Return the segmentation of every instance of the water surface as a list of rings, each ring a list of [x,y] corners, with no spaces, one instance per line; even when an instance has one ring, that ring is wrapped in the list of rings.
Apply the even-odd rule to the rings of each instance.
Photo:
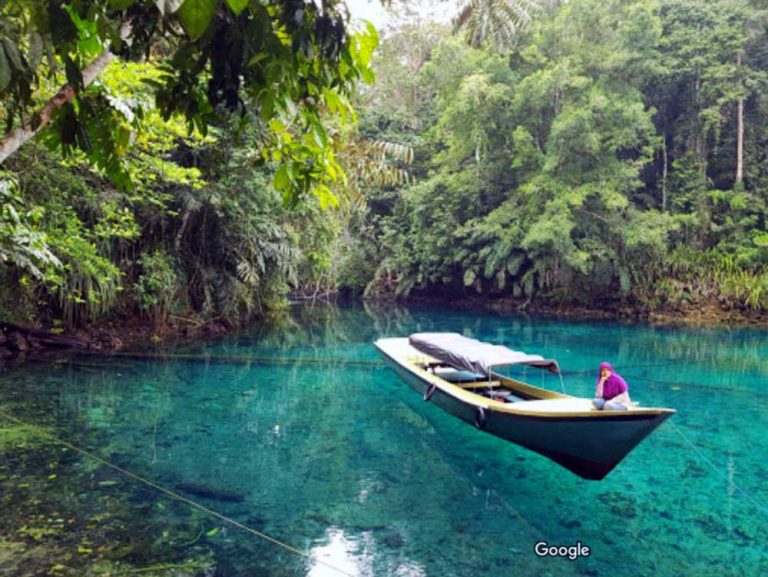
[[[224,522],[52,441],[34,448],[0,443],[4,506],[30,516],[18,538],[30,556],[38,544],[53,543],[64,558],[49,562],[62,574],[74,567],[116,574],[135,566],[157,575],[424,577],[542,575],[648,575],[743,576],[768,574],[765,527],[768,516],[768,332],[755,330],[701,330],[502,316],[434,308],[384,309],[322,307],[295,309],[292,319],[210,344],[166,349],[166,356],[63,357],[55,362],[36,362],[0,373],[0,408],[118,466],[305,553],[306,557]],[[559,359],[569,394],[592,395],[598,362],[608,359],[629,382],[633,398],[646,405],[675,407],[679,412],[639,446],[602,482],[585,481],[542,457],[478,431],[425,402],[380,362],[371,343],[380,336],[401,336],[423,330],[449,330]],[[540,541],[560,545],[585,544],[592,554],[575,560],[536,557],[533,546]],[[11,575],[42,574],[20,566],[6,561]],[[35,523],[49,528],[49,535],[30,535]],[[91,535],[105,531],[104,543]]]

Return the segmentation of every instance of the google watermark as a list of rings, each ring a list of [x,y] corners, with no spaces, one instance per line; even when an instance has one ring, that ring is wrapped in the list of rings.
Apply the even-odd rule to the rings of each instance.
[[[581,557],[588,557],[591,552],[590,547],[578,542],[574,545],[551,545],[544,541],[535,543],[534,550],[538,557],[556,557],[567,558],[570,560],[575,560]]]

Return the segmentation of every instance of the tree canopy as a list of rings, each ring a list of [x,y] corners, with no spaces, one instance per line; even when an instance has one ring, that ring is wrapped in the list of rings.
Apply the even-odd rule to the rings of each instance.
[[[378,268],[368,287],[370,294],[409,294],[414,292],[515,297],[520,307],[534,299],[563,304],[633,303],[652,308],[710,295],[727,305],[764,309],[768,303],[765,167],[763,163],[766,21],[758,3],[633,0],[544,2],[527,31],[518,31],[508,48],[474,50],[444,31],[421,60],[402,59],[396,64],[376,60],[377,86],[386,89],[408,70],[409,93],[420,94],[419,101],[408,105],[409,120],[380,93],[370,94],[371,107],[360,108],[364,126],[369,118],[392,138],[412,142],[417,151],[416,166],[424,166],[415,185],[399,189],[398,196],[375,192],[371,206],[382,240]],[[436,34],[431,27],[405,26],[383,41],[382,52],[403,43],[414,46]],[[404,102],[394,87],[390,101]]]
[[[55,122],[55,136],[66,153],[74,148],[81,150],[121,188],[132,184],[121,160],[129,144],[133,130],[140,130],[141,103],[117,100],[101,83],[85,88],[101,70],[90,72],[89,66],[113,53],[126,60],[153,60],[161,73],[144,80],[152,86],[156,108],[166,120],[178,112],[186,118],[190,130],[205,134],[225,113],[235,113],[244,121],[263,125],[263,154],[267,159],[275,155],[282,166],[276,177],[277,187],[292,196],[318,186],[317,193],[331,199],[327,184],[338,178],[339,168],[334,160],[332,146],[321,118],[324,112],[345,115],[352,114],[347,98],[358,81],[373,79],[368,64],[378,38],[371,26],[359,33],[349,33],[344,4],[235,0],[77,0],[67,3],[56,0],[17,1],[5,0],[0,8],[3,17],[0,32],[0,95],[7,132],[16,127],[32,132],[51,119]],[[55,96],[54,110],[37,111],[50,83],[58,81],[63,71],[67,86]],[[288,128],[295,125],[299,138],[292,138]]]
[[[599,308],[682,308],[706,298],[727,309],[768,310],[768,233],[766,229],[766,89],[768,32],[763,3],[692,0],[591,0],[475,3],[478,11],[514,6],[525,8],[530,18],[473,47],[469,30],[453,34],[451,26],[406,19],[388,30],[376,52],[377,35],[369,26],[351,32],[343,3],[207,0],[155,1],[49,1],[0,3],[0,114],[8,129],[39,135],[4,160],[0,177],[0,305],[9,317],[73,326],[117,315],[147,317],[158,322],[243,321],[294,298],[346,291],[376,299],[439,294],[453,298],[501,298],[521,309],[532,303]]]
[[[0,3],[0,113],[7,132],[0,146],[3,171],[0,175],[4,203],[0,221],[0,300],[5,315],[67,323],[87,322],[123,308],[163,320],[175,313],[235,319],[249,317],[267,303],[278,303],[300,272],[308,283],[329,265],[323,250],[335,226],[335,215],[322,216],[319,207],[336,204],[347,180],[338,161],[341,129],[355,116],[349,101],[357,82],[373,80],[369,63],[379,37],[370,25],[352,31],[344,3],[220,0],[130,0],[6,1]]]

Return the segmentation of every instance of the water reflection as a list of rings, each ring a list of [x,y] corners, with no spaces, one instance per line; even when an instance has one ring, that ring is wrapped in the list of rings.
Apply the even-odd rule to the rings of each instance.
[[[211,508],[312,554],[310,565],[238,531],[217,531],[218,523],[106,473],[96,465],[75,459],[51,473],[48,453],[23,468],[4,453],[9,470],[38,471],[34,499],[57,498],[79,510],[91,495],[80,487],[94,489],[135,540],[157,555],[131,558],[139,567],[162,559],[164,547],[180,558],[199,555],[224,576],[338,575],[321,560],[359,577],[462,577],[472,575],[603,575],[670,574],[687,575],[768,574],[762,529],[766,518],[733,487],[739,486],[763,503],[768,502],[765,434],[768,333],[757,331],[694,331],[479,314],[430,308],[325,307],[296,309],[291,318],[247,334],[206,344],[169,349],[166,357],[63,358],[59,363],[31,365],[0,376],[0,403],[19,416],[55,429],[59,434],[162,485],[181,491]],[[715,474],[671,427],[662,426],[601,483],[584,482],[538,456],[463,425],[419,397],[381,364],[371,343],[379,336],[402,336],[418,330],[453,330],[558,359],[565,372],[569,393],[592,394],[597,363],[608,358],[630,381],[634,396],[644,403],[678,408],[674,422],[728,478]],[[549,559],[545,565],[532,552],[540,539],[557,545],[587,544],[594,555],[575,561]],[[27,500],[30,489],[5,484],[2,499]],[[56,491],[71,490],[69,498],[53,490],[48,475],[56,473]]]
[[[337,528],[329,528],[326,532],[323,544],[318,544],[312,548],[310,555],[312,563],[306,577],[338,577],[346,575],[352,577],[365,577],[373,575],[370,563],[364,563],[364,555],[360,555],[358,549],[359,544],[357,540],[347,538],[343,531]]]

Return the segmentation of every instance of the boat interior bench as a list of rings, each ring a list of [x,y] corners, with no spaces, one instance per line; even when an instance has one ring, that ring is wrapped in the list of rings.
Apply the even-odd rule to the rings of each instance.
[[[453,383],[459,387],[498,401],[508,403],[525,401],[525,399],[516,395],[512,392],[502,387],[499,381],[486,381],[482,382],[460,383]]]
[[[453,383],[472,383],[478,382],[488,383],[487,377],[481,374],[459,369],[440,363],[427,363],[425,367],[427,371],[432,373],[444,380]]]
[[[487,377],[481,374],[465,370],[457,369],[441,362],[427,362],[422,365],[427,371],[454,385],[500,402],[509,403],[524,401],[526,400],[503,388],[500,381],[496,380],[489,381]]]
[[[460,382],[454,382],[455,385],[463,389],[476,389],[493,388],[497,388],[501,387],[501,383],[498,381],[490,381],[484,380],[486,381]]]

